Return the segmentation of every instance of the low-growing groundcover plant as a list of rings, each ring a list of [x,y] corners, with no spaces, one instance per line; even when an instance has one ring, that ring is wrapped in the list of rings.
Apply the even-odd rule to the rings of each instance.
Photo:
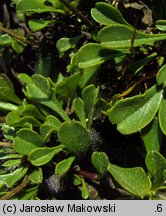
[[[92,1],[87,5],[86,1],[78,0],[13,0],[6,2],[1,0],[0,33],[0,114],[1,118],[0,127],[0,199],[141,199],[165,199],[166,181],[165,137],[166,133],[166,70],[165,58],[166,22],[166,8],[164,2],[148,1]]]

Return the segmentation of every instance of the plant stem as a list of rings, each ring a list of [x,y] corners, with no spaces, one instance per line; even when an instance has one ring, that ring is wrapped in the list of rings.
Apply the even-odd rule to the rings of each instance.
[[[30,181],[31,180],[27,179],[25,180],[20,184],[14,188],[9,192],[5,195],[1,197],[0,196],[0,200],[8,200],[18,193],[27,186],[30,182]]]
[[[68,0],[59,0],[70,10],[78,17],[86,24],[91,27],[92,27],[92,24],[88,18],[86,17],[79,11],[74,7],[72,6]]]
[[[5,28],[1,26],[0,27],[0,31],[4,32],[5,33],[6,33],[13,38],[15,38],[15,39],[20,41],[26,44],[31,45],[35,45],[29,41],[26,41],[28,40],[24,37],[20,36]]]
[[[13,144],[6,142],[0,142],[0,148],[1,146],[4,147],[9,147],[9,148],[13,147]]]

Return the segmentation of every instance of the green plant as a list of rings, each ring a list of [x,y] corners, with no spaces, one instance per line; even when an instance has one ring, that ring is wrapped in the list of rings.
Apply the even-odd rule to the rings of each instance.
[[[158,72],[156,77],[157,81],[157,85],[155,85],[147,90],[143,95],[138,95],[118,101],[113,107],[108,110],[110,121],[114,124],[118,124],[118,130],[122,133],[126,134],[130,134],[139,131],[149,124],[152,121],[158,111],[159,124],[161,129],[164,134],[166,134],[165,127],[165,116],[164,112],[165,102],[165,85],[164,87],[165,79],[165,71],[166,65],[164,65]]]
[[[158,191],[165,189],[164,183],[165,181],[165,174],[166,161],[165,159],[159,152],[155,151],[149,151],[146,156],[145,161],[147,167],[148,173],[146,173],[142,167],[127,168],[123,168],[113,164],[109,162],[108,158],[106,154],[102,152],[94,152],[92,155],[92,161],[94,165],[101,177],[105,175],[107,171],[111,173],[111,174],[121,186],[133,195],[139,198],[143,198],[148,197],[148,199],[150,199],[154,198]]]
[[[83,2],[75,0],[71,2],[67,0],[33,0],[30,5],[27,0],[12,0],[16,18],[14,27],[10,31],[2,21],[0,28],[0,52],[3,56],[4,72],[0,74],[0,114],[6,118],[0,124],[3,139],[0,143],[0,199],[43,199],[42,189],[46,186],[49,192],[44,199],[56,199],[61,198],[61,194],[72,189],[80,192],[83,199],[90,199],[92,194],[90,187],[104,184],[110,177],[117,188],[127,191],[127,198],[136,199],[151,199],[164,198],[161,191],[166,189],[165,183],[166,177],[165,173],[166,165],[164,154],[161,149],[166,133],[165,97],[166,79],[166,71],[164,45],[166,38],[164,17],[155,14],[154,26],[144,32],[138,27],[136,22],[134,27],[130,21],[126,20],[118,9],[112,5],[105,2],[92,1],[85,16],[82,12]],[[113,153],[112,143],[114,139],[108,132],[113,131],[124,139],[135,135],[140,138],[145,150],[142,163],[137,165],[116,164],[113,158]],[[25,55],[30,57],[29,53],[32,54],[33,61],[27,64],[31,70],[26,72],[15,63],[15,58],[26,61]],[[6,64],[12,67],[11,73],[7,73]],[[153,3],[152,12],[156,9]],[[8,57],[6,50],[12,55]],[[115,152],[116,158],[121,157]],[[110,183],[108,190],[112,190]],[[125,8],[131,7],[124,4]],[[105,129],[107,133],[106,140],[105,136]],[[18,73],[14,72],[17,67]],[[117,125],[117,130],[113,125]],[[126,141],[126,146],[130,145]]]
[[[90,131],[98,95],[98,89],[94,85],[90,85],[84,88],[82,92],[82,99],[78,96],[73,102],[72,111],[78,114],[72,120],[62,108],[62,99],[56,99],[62,95],[56,95],[56,83],[51,82],[49,78],[45,78],[37,74],[31,77],[25,74],[19,74],[21,81],[25,82],[26,86],[24,90],[26,97],[23,102],[17,106],[15,105],[13,110],[9,112],[6,118],[6,122],[9,127],[5,134],[6,127],[4,124],[4,133],[7,138],[13,141],[11,153],[5,153],[2,149],[2,155],[8,155],[1,158],[2,162],[5,158],[5,163],[2,163],[2,167],[7,167],[7,172],[1,176],[1,182],[10,188],[22,178],[29,179],[32,185],[41,183],[43,178],[43,169],[45,169],[44,165],[48,166],[49,164],[53,166],[57,163],[55,167],[55,174],[62,176],[67,173],[71,167],[73,162],[78,163],[76,160],[82,160],[85,156],[88,150],[90,142],[90,136],[89,131]],[[1,83],[5,83],[4,90],[10,91],[13,93],[9,99],[10,102],[15,102],[16,95],[14,94],[12,86],[9,85],[10,83],[5,82],[6,77],[1,76]],[[53,134],[57,134],[57,139],[53,145],[48,146],[49,137]],[[61,160],[56,162],[52,159],[61,152],[65,152],[65,158],[62,157]],[[14,167],[18,167],[10,174],[7,173]],[[13,179],[13,183],[8,186],[7,182]],[[10,130],[13,130],[13,136],[9,136]],[[83,189],[85,187],[85,183],[82,178]],[[62,81],[64,85],[69,81],[66,78],[66,82]],[[6,94],[6,91],[2,92],[2,94]],[[11,104],[7,105],[12,108]],[[7,111],[8,107],[4,107]],[[83,136],[83,140],[79,138]],[[81,119],[79,121],[75,118]],[[70,91],[69,85],[68,90]],[[36,187],[34,189],[36,192]]]

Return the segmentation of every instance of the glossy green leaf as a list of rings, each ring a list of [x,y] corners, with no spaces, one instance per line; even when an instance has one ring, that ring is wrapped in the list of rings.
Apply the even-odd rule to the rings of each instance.
[[[120,56],[128,53],[128,51],[124,50],[125,51],[116,50],[108,48],[105,46],[100,45],[102,44],[88,43],[80,48],[77,54],[77,58],[78,66],[81,68],[87,68],[99,65],[110,59],[112,59],[118,56]]]
[[[76,48],[75,47],[77,43],[81,37],[80,35],[75,37],[69,38],[61,38],[58,40],[56,44],[56,48],[61,52],[65,52],[70,49],[72,48]]]
[[[108,170],[114,178],[121,186],[132,194],[138,197],[143,198],[149,194],[150,194],[151,184],[150,178],[148,176],[143,169],[144,168],[139,167],[131,168],[124,168],[111,164],[110,164],[108,168]]]
[[[67,71],[71,74],[77,73],[79,70],[77,60],[77,53],[72,53],[70,56],[70,63],[67,67]]]
[[[93,82],[93,79],[94,81],[99,71],[99,67],[101,66],[98,65],[96,66],[95,66],[87,68],[82,69],[82,76],[80,78],[79,83],[79,87],[82,89],[87,85]]]
[[[30,1],[25,0],[22,0],[18,1],[16,9],[19,11],[17,12],[24,13],[35,13],[52,12],[56,12],[64,14],[64,11],[60,9],[56,9],[55,7],[49,6],[44,5],[45,0],[31,0],[31,3],[28,2]]]
[[[64,9],[62,10],[66,9],[65,5],[60,1],[62,0],[48,0],[48,2],[49,2],[55,7],[60,9]]]
[[[60,146],[50,147],[45,147],[37,148],[31,151],[29,155],[28,156],[28,160],[35,166],[41,166],[47,163],[57,154],[63,150],[63,145],[58,145]]]
[[[83,127],[81,123],[73,120],[74,121],[63,123],[60,128],[58,133],[58,137],[61,143],[64,144],[67,149],[77,155],[81,154],[85,154],[88,149],[90,141],[89,133],[88,130]]]
[[[13,38],[12,44],[11,44],[13,49],[19,54],[23,52],[26,45],[26,44],[17,40],[14,40]]]
[[[58,131],[61,124],[61,122],[54,116],[50,115],[46,117],[46,119],[45,123],[41,125],[40,130],[40,134],[43,139],[43,140],[47,140],[51,134],[52,132],[56,132]]]
[[[23,155],[17,154],[12,154],[11,152],[11,154],[8,152],[0,152],[0,160],[14,159],[22,159],[23,157]]]
[[[54,7],[58,10],[64,11],[62,12],[66,14],[67,14],[67,15],[71,13],[71,12],[65,5],[61,0],[48,0],[48,3],[49,1],[52,5]],[[76,2],[71,2],[71,5],[74,5],[72,4]]]
[[[4,46],[11,45],[12,41],[12,38],[7,34],[4,34],[0,35],[0,46]]]
[[[24,73],[20,73],[19,75],[18,73],[18,78],[23,82],[27,84],[30,83],[32,83],[32,80],[30,76]]]
[[[13,103],[4,102],[0,101],[0,110],[4,110],[9,111],[17,110],[17,105],[11,104]]]
[[[51,23],[54,21],[50,20],[44,20],[36,19],[32,19],[28,21],[28,24],[31,30],[35,32],[40,30],[46,27]]]
[[[40,52],[35,63],[35,73],[38,74],[39,74],[45,77],[49,77],[51,76],[52,66],[52,57],[50,55],[46,56],[45,56],[41,53]]]
[[[12,160],[8,160],[1,165],[7,168],[16,167],[21,164],[21,159],[10,159]]]
[[[1,181],[3,181],[7,186],[7,187],[11,188],[20,180],[24,177],[28,170],[28,167],[21,167],[12,172],[7,174],[1,175],[0,176]]]
[[[74,94],[75,96],[76,89],[78,85],[81,75],[80,73],[76,73],[66,78],[61,82],[57,84],[56,89],[56,93],[65,100],[67,101],[69,98],[73,98]]]
[[[98,92],[99,94],[99,88],[96,88],[93,84],[91,85],[90,85],[84,88],[82,92],[82,97],[85,107],[86,114],[88,118],[87,127],[89,130],[91,127],[95,111],[95,106],[97,102]]]
[[[15,94],[13,85],[9,78],[4,74],[0,74],[0,101],[11,102],[18,104],[22,103],[21,102],[21,101]]]
[[[138,31],[137,30],[134,34],[134,29],[127,26],[118,24],[114,24],[114,25],[107,26],[101,29],[98,33],[97,38],[101,43],[105,47],[114,49],[117,48],[130,48],[131,46],[131,40],[133,39],[133,35],[135,37],[134,42],[134,47],[140,46],[142,45],[154,43],[156,41],[165,40],[166,38],[166,34],[148,34]]]
[[[161,31],[166,31],[166,20],[158,20],[155,22],[155,26]]]
[[[59,127],[60,127],[61,123],[58,118],[57,118],[54,116],[50,115],[46,117],[46,122],[44,123],[46,123],[52,127],[55,131],[58,131]]]
[[[84,178],[82,176],[81,180],[82,178],[82,187],[81,191],[83,192],[81,192],[83,199],[88,199],[89,195],[89,191],[85,182]]]
[[[158,118],[154,118],[152,122],[146,127],[141,131],[143,141],[147,152],[152,151],[159,151],[160,149],[161,144],[163,139],[163,135],[159,126],[159,123]]]
[[[39,127],[41,124],[38,120],[31,116],[28,116],[20,117],[18,110],[15,110],[11,112],[7,115],[6,120],[7,124],[14,127],[21,127],[27,123],[31,123],[34,126]]]
[[[39,167],[40,168],[36,168],[28,177],[31,182],[37,184],[42,183],[43,179],[43,173],[41,168]]]
[[[108,110],[109,118],[113,125],[114,124],[118,124],[117,129],[123,134],[131,134],[136,132],[139,131],[150,123],[155,116],[158,110],[161,103],[161,101],[163,97],[163,90],[157,90],[156,86],[153,86],[144,93],[145,94],[139,95],[133,96],[133,97],[118,101],[112,108]]]
[[[74,174],[73,177],[73,185],[77,186],[81,184],[82,182],[82,178],[76,174]]]
[[[106,173],[108,169],[109,161],[109,160],[107,156],[104,152],[93,152],[92,157],[92,163],[101,177],[103,177]]]
[[[39,134],[34,131],[29,129],[25,129],[23,128],[18,131],[15,138],[14,139],[14,147],[15,151],[21,154],[26,155],[27,155],[34,149],[44,145]]]
[[[39,98],[37,99],[36,97],[37,101],[38,101],[42,104],[52,109],[53,110],[63,118],[64,120],[69,121],[70,119],[62,107],[62,106],[58,100],[55,96],[56,95],[52,95],[52,97],[49,97],[45,99]],[[44,86],[42,87],[41,85],[41,88],[45,87]],[[33,91],[33,87],[31,90]],[[37,83],[39,84],[38,80]],[[35,87],[34,91],[36,89]],[[40,88],[40,86],[38,87]]]
[[[109,25],[115,23],[123,24],[125,25],[129,25],[125,19],[123,17],[119,10],[116,9],[116,8],[109,4],[102,2],[97,2],[95,8],[94,8],[91,9],[91,14],[94,20],[99,23],[103,25]]]
[[[17,110],[15,110],[11,112],[7,115],[6,120],[6,121],[8,125],[13,124],[13,122],[16,122],[20,120],[20,118],[19,111]]]
[[[36,74],[31,78],[25,75],[22,75],[22,74],[18,77],[22,80],[27,83],[26,89],[27,91],[28,96],[32,99],[50,108],[56,112],[58,114],[65,120],[69,120],[69,118],[68,116],[63,109],[60,103],[55,96],[52,91],[50,83],[48,79],[44,77],[39,74]]]
[[[42,124],[40,128],[40,134],[43,140],[43,141],[47,141],[50,137],[53,132],[55,132],[55,131],[48,123],[47,125],[47,121],[46,123]]]
[[[166,160],[160,153],[155,151],[150,151],[152,152],[148,152],[146,156],[146,160],[145,158],[146,165],[148,169],[148,171],[152,179],[153,184],[153,188],[155,188],[161,186],[164,182],[165,181],[163,173],[166,168]]]
[[[21,115],[25,115],[32,116],[40,120],[43,120],[44,122],[45,118],[42,113],[38,110],[36,106],[32,104],[24,104],[23,108],[21,112]]]
[[[76,157],[72,156],[59,162],[56,166],[55,173],[59,175],[60,176],[65,175],[63,174],[67,173],[75,159],[75,158]]]
[[[165,65],[161,67],[157,74],[156,79],[158,85],[162,85],[162,84],[166,83],[166,63]]]
[[[32,99],[40,100],[41,102],[49,99],[52,95],[51,87],[49,82],[48,79],[47,79],[42,76],[38,74],[34,74],[36,75],[32,76],[31,81],[28,80],[27,87],[27,91],[30,97],[34,98]]]
[[[83,100],[80,98],[75,98],[73,102],[73,106],[74,110],[76,113],[80,121],[85,128],[86,126],[86,119],[85,106]]]
[[[160,125],[160,127],[163,133],[166,135],[166,98],[164,97],[161,102],[161,104],[159,110],[158,116]]]

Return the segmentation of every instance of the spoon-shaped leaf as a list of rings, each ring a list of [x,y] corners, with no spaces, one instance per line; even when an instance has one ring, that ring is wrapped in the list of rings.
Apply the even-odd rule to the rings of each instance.
[[[11,188],[20,180],[24,177],[28,170],[28,167],[21,167],[12,172],[7,174],[1,175],[0,176],[1,181],[3,181],[7,186],[7,187]]]
[[[0,101],[11,102],[18,104],[20,104],[21,100],[17,97],[14,91],[14,88],[12,83],[8,77],[4,74],[0,74]],[[14,105],[13,106],[14,108]]]
[[[105,47],[107,46],[102,46],[101,44],[89,43],[81,47],[77,54],[77,58],[78,66],[81,68],[87,68],[99,65],[110,59],[112,59],[119,56],[123,55],[129,51],[124,50],[120,51],[121,50],[115,50]]]
[[[60,9],[55,8],[55,7],[44,5],[45,0],[31,0],[31,2],[30,2],[26,0],[22,0],[18,1],[16,9],[19,11],[17,12],[24,13],[38,13],[49,12],[53,12],[64,13],[64,11]]]
[[[38,74],[33,75],[32,78],[29,77],[23,74],[20,74],[19,77],[21,80],[27,83],[26,88],[27,92],[26,93],[29,98],[34,100],[48,107],[53,110],[58,114],[65,120],[69,120],[69,118],[68,116],[63,109],[60,103],[57,99],[55,95],[53,94],[50,83],[48,79]]]
[[[15,151],[19,153],[24,155],[28,155],[32,150],[40,146],[42,146],[44,145],[39,134],[32,130],[25,128],[21,128],[17,133],[15,138],[14,139],[14,147]]]
[[[13,168],[20,165],[22,162],[22,160],[20,159],[10,159],[12,160],[8,160],[2,164],[2,166],[8,168],[12,168],[13,166]]]
[[[50,20],[46,20],[32,19],[33,20],[29,20],[28,24],[31,30],[35,32],[40,30],[46,27],[51,23],[54,21]]]
[[[155,151],[150,151],[152,152],[148,152],[146,156],[145,163],[146,161],[146,165],[148,169],[148,171],[149,173],[152,178],[153,186],[153,188],[158,187],[163,184],[165,180],[164,177],[164,171],[166,168],[166,160],[160,153]]]
[[[19,111],[18,110],[14,110],[12,111],[7,115],[6,120],[7,124],[14,127],[22,127],[24,124],[29,123],[33,125],[34,126],[35,126],[39,127],[41,124],[36,118],[32,116],[27,116],[29,115],[21,117],[19,114]]]
[[[37,148],[31,151],[29,155],[28,156],[29,161],[35,166],[40,166],[45,164],[49,162],[55,155],[56,154],[57,154],[62,151],[64,146],[63,145],[59,145],[59,146],[52,147],[48,148],[50,147],[45,147]]]
[[[82,98],[84,102],[86,114],[88,118],[87,127],[89,130],[91,127],[92,123],[95,110],[95,106],[97,102],[98,92],[99,94],[99,88],[96,88],[94,84],[90,85],[84,88],[82,92]]]
[[[78,36],[70,38],[61,38],[57,41],[56,45],[57,49],[61,52],[65,52],[70,49],[72,48],[76,48],[75,47],[77,43],[81,37],[79,34]]]
[[[37,184],[42,183],[43,179],[43,173],[41,168],[39,167],[40,168],[36,168],[28,177],[31,182],[35,184]]]
[[[17,110],[17,106],[11,103],[5,102],[0,102],[0,110],[4,110],[9,111]]]
[[[110,164],[108,168],[108,170],[118,183],[125,189],[131,193],[138,197],[143,198],[149,194],[150,194],[151,184],[150,178],[148,176],[143,169],[144,168],[139,167],[131,168],[124,168],[111,164]]]
[[[98,33],[97,38],[105,47],[114,49],[117,48],[127,48],[131,47],[131,41],[134,35],[135,38],[134,43],[134,47],[140,46],[146,44],[150,44],[156,41],[165,40],[166,38],[166,34],[147,34],[136,30],[134,34],[134,29],[128,26],[117,24],[112,24],[114,25],[107,26],[101,29]]]
[[[159,113],[158,114],[160,127],[163,133],[166,135],[166,98],[163,98],[161,102],[160,108],[159,109]]]
[[[40,130],[40,134],[44,141],[46,141],[48,139],[52,132],[56,132],[58,131],[61,124],[61,123],[58,118],[57,118],[54,116],[50,115],[46,117],[46,122],[45,120],[44,124],[41,125]]]
[[[76,157],[72,156],[59,162],[56,166],[55,173],[59,175],[60,176],[64,175],[70,168],[72,164],[75,159],[75,158]]]
[[[36,74],[30,79],[33,81],[29,82],[28,81],[27,90],[27,91],[29,95],[30,96],[34,99],[35,99],[42,101],[40,102],[45,101],[52,97],[52,93],[50,84],[48,80],[44,77],[38,74]]]
[[[89,191],[85,181],[83,177],[81,178],[82,186],[82,190],[81,188],[82,194],[81,192],[83,199],[88,199],[89,195]]]
[[[157,74],[156,79],[158,85],[160,85],[166,83],[166,64],[162,67],[161,67]]]
[[[3,46],[8,46],[9,45],[10,46],[11,45],[13,40],[12,39],[8,34],[1,34],[0,39],[0,45]]]
[[[100,65],[96,65],[98,66],[95,66],[87,68],[82,69],[82,75],[79,81],[79,86],[82,90],[86,85],[87,87],[87,84],[92,83],[99,71]]]
[[[108,157],[107,156],[104,152],[94,152],[92,155],[92,162],[94,166],[98,172],[101,177],[103,177],[106,173],[108,169],[109,161]]]
[[[161,31],[166,31],[166,20],[158,20],[155,22],[155,26]]]
[[[73,106],[76,113],[79,118],[80,121],[85,128],[86,126],[86,121],[85,106],[83,100],[80,98],[75,98],[73,102]]]
[[[56,91],[57,95],[58,95],[66,101],[69,99],[67,98],[71,98],[75,95],[76,89],[78,85],[81,75],[80,73],[76,73],[72,75],[71,75],[56,85]]]
[[[4,161],[8,160],[13,159],[11,160],[16,159],[22,159],[23,157],[23,155],[19,154],[15,154],[17,153],[13,154],[11,152],[11,155],[8,151],[1,149],[0,152],[0,160],[6,160]]]
[[[101,2],[97,2],[95,8],[94,8],[91,9],[91,14],[94,20],[99,23],[105,25],[109,25],[115,23],[123,24],[125,25],[129,25],[125,19],[123,17],[119,10],[116,9],[116,8],[109,4]]]
[[[151,122],[158,110],[162,100],[163,96],[163,90],[157,90],[156,86],[154,86],[149,89],[142,95],[137,95],[130,98],[127,98],[123,100],[118,101],[112,108],[108,110],[109,116],[110,121],[114,124],[118,124],[117,129],[123,134],[131,134],[139,131]]]
[[[143,141],[147,152],[152,151],[159,151],[160,149],[161,144],[163,139],[163,134],[161,130],[159,125],[159,121],[157,117],[155,117],[151,123],[144,128],[143,129],[141,132]]]
[[[64,122],[61,126],[58,133],[58,137],[61,143],[64,144],[67,149],[77,155],[82,154],[84,155],[88,149],[90,141],[89,133],[87,129],[83,127],[81,123],[77,121],[73,121],[69,122]]]
[[[25,115],[32,116],[43,121],[45,120],[45,118],[42,114],[37,108],[35,105],[29,104],[24,104],[24,106],[21,112],[21,115]]]

